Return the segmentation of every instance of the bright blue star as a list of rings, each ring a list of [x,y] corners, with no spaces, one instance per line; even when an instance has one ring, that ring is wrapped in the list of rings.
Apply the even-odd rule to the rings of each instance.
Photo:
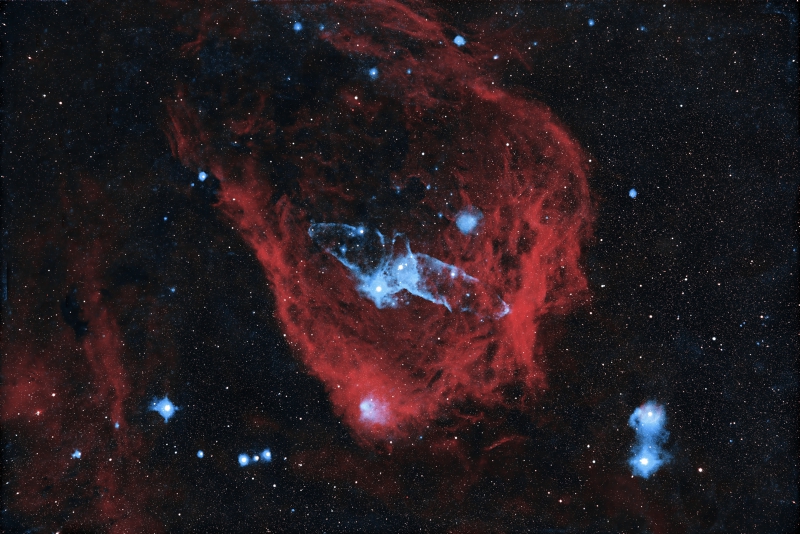
[[[629,190],[629,194],[630,198],[636,198],[638,193],[637,194],[637,190],[634,188],[633,188]]]
[[[293,30],[296,32],[300,32],[303,28],[303,26],[301,22],[295,22],[293,25]]]
[[[593,19],[589,19],[588,21],[588,25],[591,27],[593,27],[595,24],[595,20]]]
[[[246,454],[240,454],[238,457],[238,461],[241,467],[245,467],[249,464],[250,460],[249,456]]]
[[[370,78],[375,79],[377,78],[379,73],[377,68],[375,67],[371,67],[373,68],[369,69],[369,74]]]
[[[454,41],[453,41],[456,45],[460,47],[466,44],[466,41],[464,37],[460,35],[457,35],[454,39]]]
[[[202,450],[198,450],[197,455],[198,458],[202,459],[204,456],[204,452]]]
[[[149,410],[158,412],[164,419],[165,423],[171,418],[178,409],[168,398],[166,395],[163,399],[154,399]]]

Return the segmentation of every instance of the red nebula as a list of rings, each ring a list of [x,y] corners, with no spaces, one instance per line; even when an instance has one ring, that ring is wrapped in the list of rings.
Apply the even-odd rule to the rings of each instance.
[[[36,288],[14,299],[3,350],[2,423],[5,430],[17,437],[25,454],[9,464],[8,479],[14,481],[14,495],[8,494],[10,508],[70,531],[136,532],[165,530],[152,511],[160,508],[141,481],[156,483],[164,479],[142,462],[153,442],[141,434],[141,425],[132,421],[142,413],[141,399],[161,363],[143,364],[125,348],[124,334],[118,322],[119,310],[130,310],[146,301],[139,294],[120,288],[109,289],[109,245],[116,244],[115,233],[102,219],[105,212],[111,219],[116,214],[107,196],[90,180],[82,180],[74,192],[64,194],[59,211],[63,225],[53,225],[27,242],[25,266],[44,264],[50,242],[68,243],[59,254],[67,269],[45,276],[29,266],[20,271],[33,274],[18,286]],[[63,300],[60,317],[56,299]]]
[[[234,84],[247,84],[246,73],[226,87],[181,86],[169,109],[168,134],[174,155],[190,168],[206,170],[220,181],[218,208],[233,223],[259,259],[274,294],[276,311],[287,338],[308,371],[324,383],[336,412],[362,443],[402,442],[467,405],[526,408],[547,385],[538,326],[547,315],[564,313],[584,297],[588,284],[580,266],[581,246],[591,234],[592,215],[585,153],[548,108],[502,86],[485,67],[492,52],[469,39],[463,48],[452,43],[456,32],[433,16],[433,11],[389,1],[322,5],[302,12],[307,43],[295,81],[276,78],[253,85],[250,96],[236,100]],[[510,307],[510,313],[500,318],[461,312],[412,296],[406,305],[381,309],[359,293],[348,269],[309,238],[311,222],[365,225],[389,236],[402,232],[413,250],[458,267],[495,291]],[[454,224],[458,212],[476,208],[484,215],[476,231],[465,235]],[[240,48],[264,38],[264,33],[239,29],[227,30]],[[352,74],[346,77],[319,66],[335,60]],[[213,89],[221,103],[214,113],[204,112]],[[379,75],[366,75],[373,66]]]

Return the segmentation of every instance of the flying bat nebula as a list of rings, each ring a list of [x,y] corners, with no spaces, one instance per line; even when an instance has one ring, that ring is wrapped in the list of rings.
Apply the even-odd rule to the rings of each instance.
[[[218,211],[230,220],[258,257],[274,295],[277,315],[287,337],[308,371],[324,383],[336,412],[362,444],[376,446],[402,442],[420,434],[436,420],[453,418],[467,406],[526,408],[547,385],[538,326],[547,315],[564,313],[585,296],[587,284],[580,266],[581,246],[591,233],[592,214],[587,179],[587,157],[548,107],[500,87],[486,67],[491,52],[457,34],[424,6],[384,1],[284,7],[280,17],[208,29],[184,49],[202,59],[202,71],[192,83],[179,86],[169,109],[167,132],[174,155],[202,179],[218,179]],[[244,78],[244,64],[257,74]]]

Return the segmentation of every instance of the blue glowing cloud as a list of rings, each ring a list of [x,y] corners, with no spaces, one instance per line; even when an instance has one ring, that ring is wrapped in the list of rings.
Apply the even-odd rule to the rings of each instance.
[[[456,225],[463,234],[470,234],[474,233],[483,217],[481,211],[476,208],[470,206],[463,209],[456,215]]]
[[[165,423],[173,416],[178,409],[168,398],[166,395],[163,399],[154,399],[151,404],[150,410],[158,412],[164,419]]]
[[[334,223],[319,223],[310,225],[309,235],[316,243],[336,258],[348,269],[355,280],[357,289],[361,295],[373,301],[378,308],[396,307],[401,303],[409,303],[402,291],[445,307],[450,311],[455,310],[499,318],[509,313],[510,308],[493,290],[461,269],[424,254],[412,253],[407,238],[397,233],[389,244],[379,231],[366,228]]]
[[[361,402],[359,406],[361,413],[361,419],[371,423],[384,424],[387,422],[388,412],[386,405],[372,398],[366,398]]]
[[[81,453],[80,451],[76,449],[71,456],[72,458],[76,459],[80,459],[81,457]]]
[[[458,46],[460,47],[466,44],[466,41],[464,37],[460,35],[457,35],[454,39],[454,43]]]
[[[634,475],[647,478],[654,473],[665,463],[669,461],[670,457],[662,448],[669,434],[665,429],[666,416],[664,407],[651,400],[640,407],[636,408],[630,417],[628,424],[636,431],[636,440],[629,463]]]

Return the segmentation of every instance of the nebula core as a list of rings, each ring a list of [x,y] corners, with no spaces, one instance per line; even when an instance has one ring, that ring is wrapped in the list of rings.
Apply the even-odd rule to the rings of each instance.
[[[469,420],[456,416],[467,406],[529,408],[547,384],[538,327],[548,315],[564,313],[586,297],[587,283],[580,264],[581,247],[591,235],[592,213],[587,177],[589,163],[581,148],[547,106],[499,87],[486,65],[492,53],[480,45],[457,38],[455,31],[425,4],[373,1],[278,7],[280,16],[220,26],[207,19],[196,40],[183,47],[186,56],[197,56],[203,73],[191,83],[177,87],[165,128],[174,155],[188,168],[219,181],[217,210],[232,222],[257,256],[274,295],[277,315],[288,339],[307,371],[324,383],[335,410],[362,445],[385,446],[415,437],[437,420],[454,419],[453,430]],[[314,225],[340,225],[395,239],[410,251],[449,266],[484,289],[472,292],[469,285],[443,287],[443,280],[422,276],[428,290],[440,295],[456,294],[462,306],[443,305],[401,286],[391,306],[380,306],[365,296],[356,273],[309,234]],[[239,62],[260,62],[257,78],[244,78]],[[360,259],[368,265],[393,252],[363,250]],[[474,313],[475,309],[492,309],[491,298],[507,303],[506,313]]]

